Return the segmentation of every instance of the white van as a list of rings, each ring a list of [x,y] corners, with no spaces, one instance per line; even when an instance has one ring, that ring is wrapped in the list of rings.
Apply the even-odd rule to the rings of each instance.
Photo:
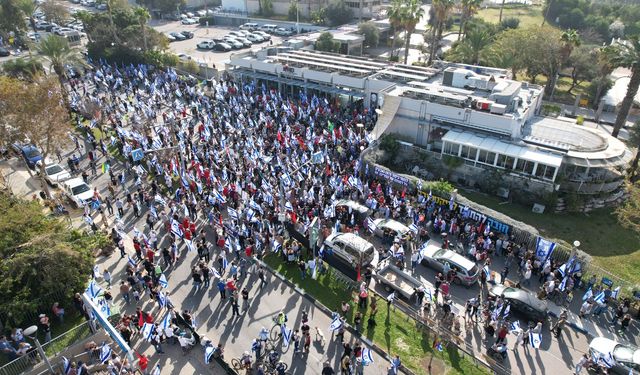
[[[266,24],[261,26],[260,25],[260,30],[271,34],[275,32],[275,30],[279,27],[276,25],[270,24]]]
[[[245,23],[239,27],[241,30],[254,31],[259,29],[259,25],[256,23]]]

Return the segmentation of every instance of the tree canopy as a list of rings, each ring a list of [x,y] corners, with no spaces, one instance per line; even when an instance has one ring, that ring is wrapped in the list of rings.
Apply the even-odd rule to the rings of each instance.
[[[45,307],[48,311],[54,302],[60,302],[62,306],[70,306],[73,293],[83,291],[92,269],[92,249],[105,245],[109,240],[104,236],[90,236],[70,229],[58,219],[51,219],[44,215],[41,204],[20,199],[5,191],[0,191],[0,277],[0,315],[9,318],[9,324],[21,325],[25,315],[40,313]]]
[[[321,34],[318,38],[315,43],[315,49],[319,51],[330,52],[336,52],[339,48],[339,43],[335,41],[332,33],[327,31]]]
[[[332,0],[326,8],[326,18],[329,22],[330,26],[337,26],[342,25],[349,22],[353,17],[353,13],[352,9],[348,7],[344,1],[336,0]]]
[[[365,46],[373,47],[377,47],[379,40],[380,32],[378,28],[374,22],[369,21],[363,22],[358,25],[358,33],[363,35],[365,39],[364,42]]]

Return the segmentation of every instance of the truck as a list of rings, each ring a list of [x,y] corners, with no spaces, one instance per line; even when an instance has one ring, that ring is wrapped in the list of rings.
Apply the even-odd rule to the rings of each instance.
[[[406,272],[393,265],[387,261],[381,262],[381,267],[375,272],[374,277],[377,283],[381,284],[388,292],[396,292],[396,294],[402,297],[406,300],[411,300],[415,292],[419,287],[423,286],[422,282],[410,275]]]

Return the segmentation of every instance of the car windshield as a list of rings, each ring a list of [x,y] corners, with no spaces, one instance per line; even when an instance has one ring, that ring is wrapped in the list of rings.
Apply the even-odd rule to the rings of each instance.
[[[622,345],[618,345],[614,348],[613,353],[614,356],[617,361],[628,362],[632,362],[634,351],[629,347]]]
[[[90,190],[89,186],[85,184],[82,184],[72,188],[72,192],[74,196],[86,192]]]
[[[478,268],[475,264],[469,271],[469,275],[472,275],[470,276],[477,274],[478,270]]]
[[[47,175],[51,175],[59,173],[63,171],[62,167],[56,164],[56,165],[51,166],[46,168],[46,173]]]
[[[366,249],[363,254],[363,264],[369,264],[373,261],[374,257],[374,248],[372,247],[370,247]]]
[[[25,152],[26,157],[28,158],[32,158],[36,157],[40,155],[38,150],[36,149],[29,149],[29,150]]]
[[[433,258],[437,258],[441,257],[445,254],[447,250],[445,249],[439,249],[433,254]]]

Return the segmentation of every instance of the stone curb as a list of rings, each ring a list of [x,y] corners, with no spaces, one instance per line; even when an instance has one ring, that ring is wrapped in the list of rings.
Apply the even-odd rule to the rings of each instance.
[[[283,282],[294,289],[303,296],[309,300],[318,308],[322,311],[330,315],[334,312],[318,301],[312,296],[287,279],[264,262],[254,257],[253,260],[258,264],[266,269]],[[349,324],[345,322],[345,326],[352,336],[356,337],[379,354],[390,363],[392,359],[386,351],[359,333]],[[402,366],[399,371],[408,375],[416,375],[414,372],[404,366]]]

